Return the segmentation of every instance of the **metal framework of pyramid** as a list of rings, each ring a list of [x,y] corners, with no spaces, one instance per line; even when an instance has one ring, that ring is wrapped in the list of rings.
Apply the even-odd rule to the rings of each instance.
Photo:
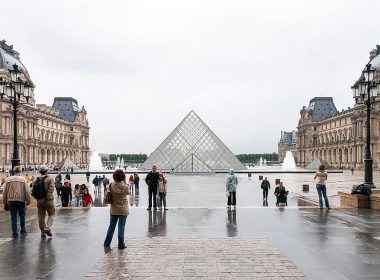
[[[211,172],[227,170],[230,168],[237,170],[245,170],[246,168],[227,147],[211,130],[199,117],[194,111],[191,111],[183,120],[158,147],[141,166],[141,168],[150,169],[153,164],[157,165],[159,170],[167,170],[175,172],[188,172],[192,173],[205,172]]]

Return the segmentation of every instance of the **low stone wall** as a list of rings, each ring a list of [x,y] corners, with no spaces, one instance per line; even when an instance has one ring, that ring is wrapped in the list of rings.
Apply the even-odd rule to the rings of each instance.
[[[340,195],[341,207],[344,208],[350,207],[357,208],[369,208],[377,210],[380,210],[380,197],[377,191],[370,196],[370,203],[367,195],[355,194],[348,193],[342,192],[338,192],[338,195]]]

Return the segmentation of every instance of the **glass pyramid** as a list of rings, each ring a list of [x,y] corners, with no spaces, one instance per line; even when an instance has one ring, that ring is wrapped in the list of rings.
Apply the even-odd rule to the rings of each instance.
[[[245,170],[246,168],[235,156],[228,148],[211,130],[199,117],[194,111],[191,111],[183,120],[159,146],[140,167],[146,169],[150,169],[153,164],[157,165],[159,170],[167,170],[175,172],[206,172],[225,171],[231,168],[238,170]]]

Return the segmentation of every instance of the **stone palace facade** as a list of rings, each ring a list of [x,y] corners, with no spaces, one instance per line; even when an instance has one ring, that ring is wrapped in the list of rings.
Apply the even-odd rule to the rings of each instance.
[[[295,142],[297,146],[288,146],[293,153],[299,167],[305,167],[317,157],[333,168],[351,168],[360,169],[364,168],[364,159],[366,132],[366,106],[356,102],[353,107],[346,110],[338,111],[331,97],[316,97],[310,100],[308,107],[304,106],[300,112],[300,118],[296,132],[297,138]],[[378,97],[373,105],[371,113],[371,150],[374,169],[380,169],[380,102]],[[371,66],[380,69],[380,50],[377,49],[370,52]],[[279,142],[279,151],[284,152],[287,148],[282,138]],[[375,79],[380,79],[380,71],[378,70],[375,75]]]
[[[90,152],[89,143],[89,131],[90,129],[86,115],[87,113],[84,107],[79,108],[78,103],[74,98],[68,97],[56,97],[52,106],[48,106],[44,104],[36,104],[34,91],[28,103],[19,107],[18,118],[18,135],[19,155],[22,167],[36,167],[41,164],[45,164],[51,167],[55,166],[64,159],[68,159],[74,162],[77,166],[86,167],[89,165]],[[0,168],[6,169],[11,167],[11,161],[13,153],[13,117],[11,105],[0,101]],[[3,79],[10,79],[9,72],[13,64],[17,64],[22,71],[24,76],[31,81],[29,74],[25,67],[21,62],[19,58],[19,53],[16,51],[3,40],[0,43],[0,77]]]

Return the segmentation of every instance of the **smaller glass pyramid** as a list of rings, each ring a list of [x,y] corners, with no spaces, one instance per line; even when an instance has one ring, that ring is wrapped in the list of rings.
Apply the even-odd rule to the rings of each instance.
[[[157,165],[160,170],[169,170],[175,172],[211,172],[227,170],[230,168],[237,170],[245,170],[246,168],[235,156],[228,148],[211,130],[199,117],[194,111],[191,111],[183,120],[159,146],[142,165],[141,168],[150,169],[153,164]]]

